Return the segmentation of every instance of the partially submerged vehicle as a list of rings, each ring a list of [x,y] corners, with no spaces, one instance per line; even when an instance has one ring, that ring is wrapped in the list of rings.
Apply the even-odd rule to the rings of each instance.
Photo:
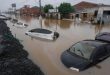
[[[59,33],[54,31],[49,30],[40,28],[35,28],[37,29],[33,29],[26,32],[25,34],[33,37],[37,37],[50,40],[54,40],[58,38],[59,37]]]
[[[0,15],[0,19],[6,21],[12,19],[10,17],[6,17],[5,15]]]
[[[95,38],[95,40],[103,41],[106,42],[110,43],[110,33],[108,32],[103,32],[98,34],[97,34]]]
[[[13,23],[17,23],[19,21],[16,19],[11,19],[10,21]]]
[[[16,22],[18,23],[14,24],[14,26],[22,28],[24,28],[28,26],[27,24],[20,22]]]
[[[61,58],[62,63],[67,67],[73,70],[78,71],[82,71],[90,67],[91,66],[95,65],[106,58],[110,56],[110,45],[109,43],[95,40],[83,40],[85,41],[81,41],[73,45],[68,49],[62,53]]]

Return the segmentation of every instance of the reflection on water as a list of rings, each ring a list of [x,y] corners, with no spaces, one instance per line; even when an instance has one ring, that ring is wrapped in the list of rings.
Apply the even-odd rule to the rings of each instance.
[[[65,22],[62,20],[49,19],[45,19],[44,21],[44,25],[47,27],[56,26],[57,27],[58,26],[63,29],[69,29],[73,22],[71,21],[69,21],[65,20]]]
[[[95,33],[100,33],[104,26],[105,25],[95,25]]]
[[[8,25],[13,34],[14,35],[20,40],[22,40],[22,44],[23,44],[25,49],[28,51],[30,56],[28,57],[31,59],[38,65],[39,65],[46,75],[108,75],[109,73],[110,62],[110,58],[99,64],[102,67],[99,69],[95,67],[89,68],[88,70],[81,72],[77,73],[79,72],[72,71],[65,67],[62,63],[60,59],[60,57],[63,51],[67,50],[71,45],[79,41],[87,39],[94,39],[95,35],[100,32],[106,32],[104,31],[110,32],[110,25],[94,25],[86,23],[77,23],[79,24],[74,23],[74,21],[65,20],[61,20],[45,19],[42,20],[42,28],[44,28],[52,30],[56,30],[60,34],[59,38],[55,41],[50,41],[52,42],[47,41],[43,41],[38,39],[34,39],[30,37],[25,35],[25,32],[31,29],[38,28],[40,28],[39,20],[36,18],[29,17],[23,16],[21,17],[16,17],[22,22],[24,22],[28,24],[29,26],[26,28],[21,29],[19,28],[14,27],[11,22],[7,22]]]
[[[19,18],[22,20],[27,21],[25,22],[30,22],[32,18],[31,16],[20,16]]]

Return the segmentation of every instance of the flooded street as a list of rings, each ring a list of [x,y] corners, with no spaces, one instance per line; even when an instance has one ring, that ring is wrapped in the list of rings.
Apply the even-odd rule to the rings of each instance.
[[[110,63],[110,58],[107,59],[100,63],[96,66],[94,66],[84,71],[80,72],[73,71],[65,67],[62,63],[60,59],[61,54],[70,47],[70,46],[79,41],[89,39],[94,39],[97,33],[98,34],[100,32],[106,32],[104,31],[110,32],[110,25],[94,25],[87,23],[80,23],[78,24],[73,21],[65,20],[59,20],[43,19],[42,23],[42,27],[40,24],[38,18],[34,18],[23,16],[21,17],[17,17],[18,21],[25,23],[29,25],[27,28],[18,28],[12,25],[14,24],[9,21],[7,21],[7,23],[11,30],[13,35],[20,40],[20,41],[23,45],[25,50],[27,50],[29,53],[29,58],[33,60],[33,62],[39,66],[40,66],[41,70],[46,74],[44,75],[108,75],[110,72],[109,73]],[[29,30],[33,29],[36,28],[45,28],[50,30],[57,31],[60,35],[58,39],[54,41],[50,41],[41,39],[33,38],[29,36],[25,35],[25,32]]]

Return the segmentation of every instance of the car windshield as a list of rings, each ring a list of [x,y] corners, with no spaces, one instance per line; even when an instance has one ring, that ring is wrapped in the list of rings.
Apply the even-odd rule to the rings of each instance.
[[[26,24],[24,24],[24,26],[29,26]]]
[[[44,29],[34,29],[29,32],[34,32],[46,34],[51,34],[52,32],[48,30]]]
[[[16,23],[19,25],[23,25],[23,23],[19,22],[20,23]]]
[[[77,55],[86,59],[90,59],[90,57],[92,53],[95,48],[96,47],[83,43],[78,43],[76,44],[70,48],[70,52],[71,52]]]

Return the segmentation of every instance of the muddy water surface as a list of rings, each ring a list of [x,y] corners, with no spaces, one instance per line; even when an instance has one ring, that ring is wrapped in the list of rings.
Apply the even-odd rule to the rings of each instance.
[[[42,27],[40,24],[38,18],[35,18],[24,16],[20,17],[15,17],[21,22],[27,23],[29,26],[26,28],[18,28],[12,25],[14,24],[8,21],[7,23],[10,28],[10,29],[15,37],[19,39],[22,44],[23,44],[25,49],[29,52],[29,58],[32,59],[35,64],[39,65],[42,70],[45,74],[46,75],[109,75],[110,63],[110,58],[109,58],[104,61],[100,63],[96,66],[94,66],[82,72],[79,72],[73,71],[65,67],[62,63],[60,59],[60,57],[63,51],[67,50],[70,46],[79,41],[87,39],[94,39],[95,35],[100,32],[104,32],[106,31],[110,32],[110,25],[94,25],[87,23],[80,23],[80,24],[73,22],[75,21],[63,20],[57,20],[47,19],[43,19],[42,23]],[[40,27],[44,28],[59,32],[60,35],[58,39],[54,41],[50,41],[36,38],[33,38],[29,36],[25,35],[25,32],[31,29],[36,28],[42,28]]]

